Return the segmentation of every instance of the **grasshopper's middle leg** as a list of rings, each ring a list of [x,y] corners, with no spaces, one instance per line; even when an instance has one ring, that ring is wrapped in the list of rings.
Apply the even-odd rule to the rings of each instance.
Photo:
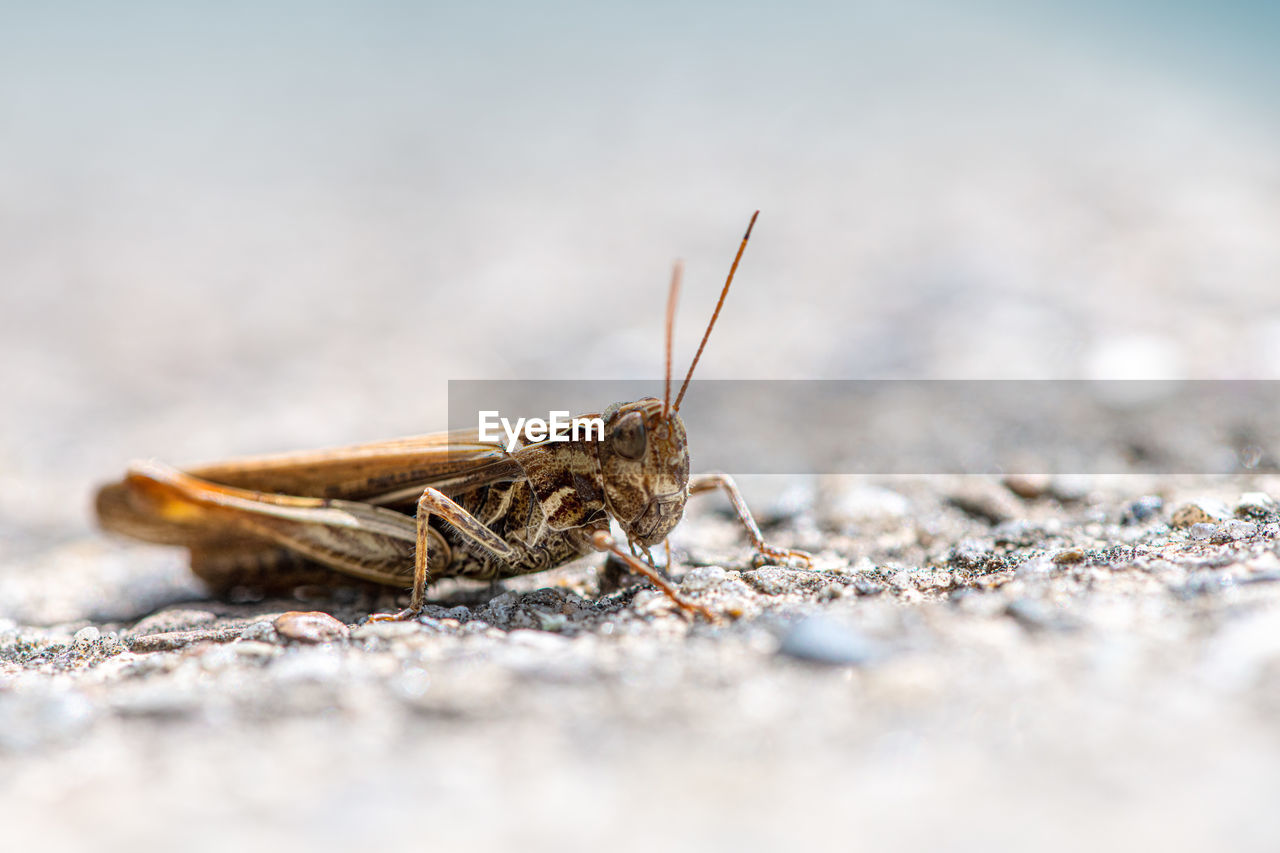
[[[747,532],[756,551],[755,562],[760,565],[770,561],[778,562],[791,560],[801,562],[807,567],[812,566],[812,557],[807,552],[774,548],[766,543],[762,533],[733,479],[726,474],[718,472],[691,476],[689,483],[689,495],[699,494],[719,489],[725,492]]]
[[[463,537],[500,560],[513,561],[517,556],[515,549],[458,504],[436,489],[427,487],[419,498],[416,511],[417,541],[414,556],[414,573],[410,609],[398,615],[404,617],[420,613],[425,603],[425,589],[430,577],[427,545],[432,532],[429,526],[430,519],[433,515],[441,518]]]

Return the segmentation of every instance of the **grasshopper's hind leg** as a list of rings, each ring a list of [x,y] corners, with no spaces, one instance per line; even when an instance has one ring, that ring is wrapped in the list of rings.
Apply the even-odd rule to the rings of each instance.
[[[222,597],[238,597],[248,592],[266,596],[291,594],[300,587],[309,586],[330,589],[341,586],[350,586],[354,589],[365,588],[372,596],[387,586],[360,580],[323,565],[290,549],[277,546],[260,538],[247,538],[242,541],[216,546],[191,546],[190,551],[191,571],[214,593]]]
[[[754,562],[758,565],[784,562],[795,562],[802,563],[806,569],[812,566],[812,557],[807,552],[774,548],[766,543],[761,532],[735,482],[726,474],[718,472],[691,476],[689,483],[689,495],[699,494],[720,489],[726,494],[752,542],[756,552]]]
[[[135,464],[122,485],[130,511],[154,526],[172,528],[172,544],[188,544],[198,565],[206,553],[236,547],[247,540],[280,547],[346,576],[402,589],[409,584],[416,563],[425,567],[427,553],[446,564],[452,559],[449,547],[438,531],[421,529],[414,519],[403,513],[362,503],[285,495],[230,487],[200,479],[157,462]]]
[[[517,555],[513,547],[456,503],[434,488],[425,489],[419,499],[415,518],[384,508],[356,502],[291,496],[234,488],[206,481],[154,462],[135,465],[125,481],[131,499],[143,514],[158,521],[200,529],[208,527],[264,539],[352,577],[403,588],[412,566],[412,593],[410,609],[386,618],[407,619],[422,611],[432,563],[447,567],[453,555],[440,532],[429,526],[432,516],[439,517],[476,549],[503,561],[513,561]]]

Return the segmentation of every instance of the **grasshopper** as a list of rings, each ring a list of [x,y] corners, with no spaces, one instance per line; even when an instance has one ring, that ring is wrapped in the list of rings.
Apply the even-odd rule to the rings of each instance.
[[[187,546],[193,572],[217,592],[237,587],[282,588],[307,580],[335,584],[343,577],[412,590],[409,609],[382,618],[411,619],[424,608],[427,585],[434,578],[458,577],[490,581],[551,569],[594,551],[610,552],[665,593],[684,611],[715,619],[710,609],[683,599],[657,570],[649,548],[666,541],[692,495],[718,490],[725,492],[754,545],[756,564],[811,560],[807,553],[769,547],[733,480],[722,472],[691,476],[686,428],[678,412],[696,366],[719,315],[758,215],[757,210],[747,227],[709,323],[675,400],[671,402],[672,335],[683,267],[676,262],[666,308],[664,397],[612,404],[602,414],[605,432],[570,441],[527,443],[510,452],[501,442],[480,442],[477,431],[454,431],[318,451],[236,459],[182,471],[154,460],[133,464],[121,481],[100,488],[95,504],[102,528],[154,543]],[[627,551],[610,533],[611,518],[626,533]]]

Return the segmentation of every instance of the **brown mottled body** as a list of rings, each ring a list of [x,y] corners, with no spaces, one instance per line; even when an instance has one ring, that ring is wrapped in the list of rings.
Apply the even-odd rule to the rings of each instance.
[[[228,496],[259,502],[271,494],[278,478],[270,474],[260,483],[248,475],[226,475],[213,466],[183,473],[152,462],[136,465],[123,482],[103,487],[97,498],[98,517],[105,528],[152,542],[190,547],[194,572],[216,590],[239,586],[275,587],[326,576],[307,569],[328,563],[321,554],[292,549],[295,525],[236,506],[218,505],[218,498]],[[523,447],[510,456],[515,465],[501,467],[482,462],[469,472],[481,485],[458,484],[444,492],[474,519],[510,545],[515,555],[502,560],[471,542],[437,515],[430,520],[431,576],[495,580],[549,569],[591,552],[590,533],[609,527],[601,490],[592,487],[593,478],[574,475],[575,462],[594,455],[589,441]],[[416,497],[427,485],[412,485],[415,499],[405,500],[386,492],[387,478],[374,473],[362,484],[349,477],[337,486],[316,481],[318,487],[308,489],[305,482],[294,482],[296,497],[315,501],[302,509],[348,511],[347,502],[364,501],[369,511],[400,516],[403,536],[382,532],[329,533],[349,538],[347,561],[336,569],[376,583],[406,587],[413,581],[413,521]],[[319,518],[300,525],[315,546],[342,551],[341,541],[323,541],[325,525]],[[538,489],[558,508],[551,520],[538,498]],[[440,446],[431,452],[441,457],[457,455]],[[538,479],[534,480],[524,473],[521,458]],[[330,451],[340,458],[346,449]],[[348,564],[361,558],[360,567]]]
[[[603,413],[604,437],[536,443],[508,451],[471,433],[443,433],[329,450],[236,460],[181,471],[153,461],[134,465],[122,481],[102,488],[96,499],[101,526],[148,541],[189,547],[194,571],[217,590],[242,585],[275,588],[298,579],[324,582],[324,570],[379,584],[413,588],[411,614],[421,609],[430,579],[452,577],[492,580],[548,570],[595,550],[615,553],[686,609],[711,617],[710,611],[683,601],[650,564],[636,554],[664,541],[680,520],[689,495],[716,489],[725,490],[751,538],[759,560],[809,559],[806,554],[768,548],[733,482],[722,473],[691,478],[687,437],[678,409],[751,232],[749,225],[706,333],[673,406],[670,402],[670,347],[680,267],[672,281],[667,314],[667,390],[665,398],[614,404]],[[625,531],[632,553],[622,550],[609,534],[611,518]]]

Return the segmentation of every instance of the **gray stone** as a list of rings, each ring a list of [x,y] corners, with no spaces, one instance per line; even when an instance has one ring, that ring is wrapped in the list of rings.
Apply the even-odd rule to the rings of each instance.
[[[1211,536],[1211,541],[1218,543],[1223,543],[1251,538],[1259,533],[1257,523],[1236,519],[1232,519],[1218,526]]]
[[[785,633],[777,650],[782,655],[810,662],[835,666],[855,665],[868,663],[876,657],[876,649],[865,637],[842,624],[828,617],[814,615],[803,618]]]
[[[728,573],[725,569],[715,566],[694,567],[686,572],[681,580],[681,588],[690,591],[700,591],[714,588],[721,585],[727,579]]]
[[[1157,518],[1163,506],[1163,498],[1153,495],[1145,495],[1130,503],[1125,511],[1124,520],[1136,523],[1142,523]]]
[[[264,620],[250,624],[241,631],[240,638],[247,641],[253,641],[267,643],[277,642],[280,638],[272,622]]]
[[[1199,522],[1190,525],[1188,531],[1190,538],[1197,540],[1206,540],[1211,538],[1217,530],[1217,525],[1205,522]]]

